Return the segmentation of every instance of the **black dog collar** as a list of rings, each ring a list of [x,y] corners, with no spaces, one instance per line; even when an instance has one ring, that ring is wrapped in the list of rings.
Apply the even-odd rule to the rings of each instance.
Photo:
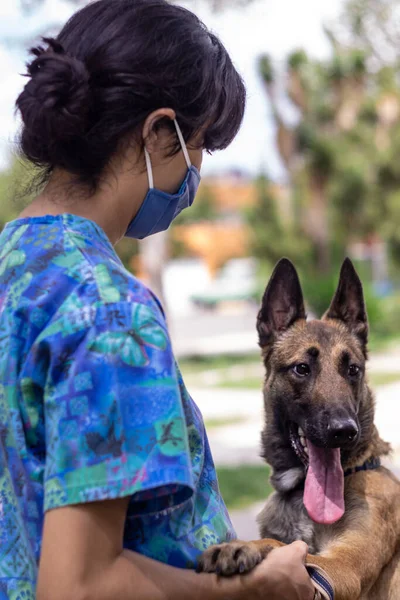
[[[381,466],[381,462],[380,458],[378,458],[372,457],[365,461],[363,465],[352,468],[347,469],[344,473],[345,477],[352,474],[362,471],[371,470],[379,468]]]

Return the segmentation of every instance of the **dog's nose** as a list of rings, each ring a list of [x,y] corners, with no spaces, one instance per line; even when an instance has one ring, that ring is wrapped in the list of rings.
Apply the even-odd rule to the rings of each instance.
[[[355,421],[349,417],[344,419],[333,419],[328,425],[328,445],[331,447],[340,447],[344,445],[351,445],[356,439],[358,435],[358,427]]]

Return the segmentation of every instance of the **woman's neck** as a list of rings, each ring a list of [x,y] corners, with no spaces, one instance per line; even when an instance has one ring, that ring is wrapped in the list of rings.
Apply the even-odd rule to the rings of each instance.
[[[136,175],[131,171],[127,173],[114,173],[112,177],[104,178],[98,190],[91,194],[85,192],[84,188],[74,182],[73,176],[67,172],[58,170],[53,173],[45,188],[20,214],[19,218],[47,215],[55,215],[69,213],[89,219],[95,222],[103,229],[114,246],[124,235],[131,220],[139,209],[146,193],[147,182],[142,180],[141,174]]]

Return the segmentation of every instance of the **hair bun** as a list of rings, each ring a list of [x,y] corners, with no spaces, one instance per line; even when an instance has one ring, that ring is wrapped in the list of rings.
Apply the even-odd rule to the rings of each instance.
[[[83,62],[65,53],[61,44],[52,38],[43,38],[44,42],[49,45],[46,49],[40,46],[31,49],[31,53],[35,55],[35,59],[27,65],[30,79],[17,101],[17,106],[27,129],[42,138],[45,132],[47,140],[52,142],[47,150],[52,152],[57,142],[69,140],[83,133],[87,125],[87,119],[90,106],[90,96],[89,73]],[[37,158],[39,162],[46,161],[47,156]]]

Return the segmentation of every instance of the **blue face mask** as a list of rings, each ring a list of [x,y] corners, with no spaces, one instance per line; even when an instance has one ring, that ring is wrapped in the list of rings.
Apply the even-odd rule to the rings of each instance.
[[[146,149],[144,149],[149,183],[149,189],[140,209],[129,225],[125,236],[138,239],[142,239],[159,232],[167,230],[173,221],[180,213],[184,209],[192,205],[199,186],[201,177],[198,169],[191,164],[189,154],[179,126],[176,120],[174,120],[177,133],[188,168],[187,174],[179,190],[176,194],[170,194],[154,188],[154,182],[150,157]]]

